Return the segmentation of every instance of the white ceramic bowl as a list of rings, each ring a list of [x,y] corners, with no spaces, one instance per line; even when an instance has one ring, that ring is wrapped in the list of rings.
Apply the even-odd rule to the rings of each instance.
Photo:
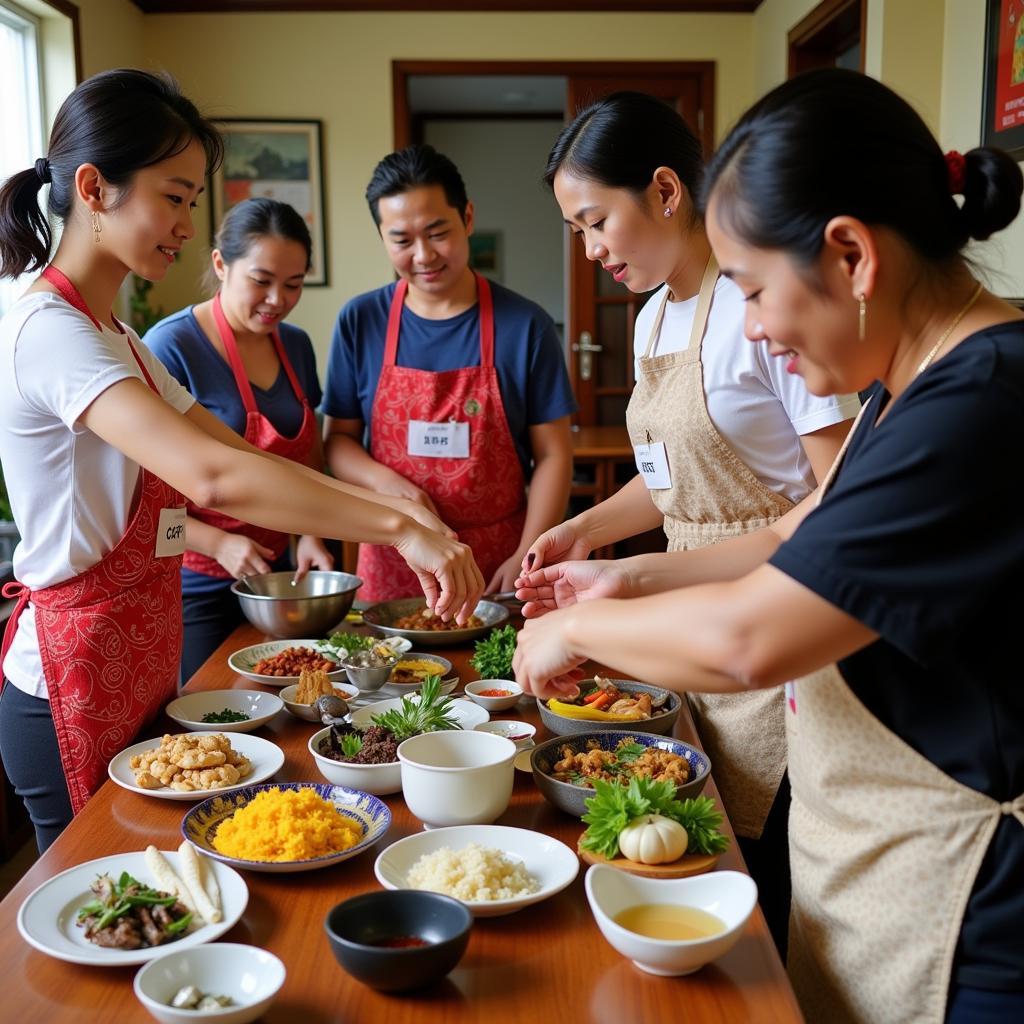
[[[289,648],[296,647],[306,648],[322,656],[326,661],[334,661],[334,654],[323,652],[317,639],[295,639],[270,641],[250,646],[234,652],[228,659],[228,666],[237,674],[265,686],[282,687],[299,682],[300,676],[276,676],[261,674],[254,671],[255,667],[261,660],[272,657]],[[340,664],[334,669],[327,671],[328,678],[332,681],[344,681],[345,671]]]
[[[408,873],[419,859],[444,847],[458,852],[472,843],[500,850],[511,860],[522,864],[525,869],[538,883],[537,892],[500,900],[463,901],[475,918],[505,915],[549,898],[569,886],[578,875],[579,861],[577,853],[565,844],[549,836],[527,829],[493,825],[473,825],[437,829],[408,836],[390,845],[378,855],[374,865],[374,872],[379,882],[387,889],[408,889]]]
[[[491,823],[506,810],[511,796],[514,777],[513,761],[517,751],[514,743],[502,737],[475,731],[446,731],[419,735],[406,740],[398,747],[403,794],[410,811],[423,822],[426,828]]]
[[[295,700],[299,686],[294,685],[283,688],[279,693],[284,706],[292,715],[306,721],[319,723],[321,718],[317,714],[313,705],[300,703]],[[358,698],[360,692],[358,688],[348,683],[331,682],[335,693],[344,700],[350,702]]]
[[[320,744],[330,734],[330,726],[315,733],[308,742],[308,748],[322,776],[331,783],[380,796],[400,792],[402,788],[401,767],[399,761],[383,764],[350,764],[337,761],[320,753]]]
[[[414,703],[419,701],[419,694],[412,694],[404,698],[390,698],[365,705],[352,712],[351,722],[358,729],[368,729],[373,724],[373,717],[391,710],[401,708],[403,699]],[[455,698],[448,706],[448,713],[462,730],[470,730],[489,719],[489,712],[465,699]]]
[[[516,705],[523,693],[522,687],[514,681],[502,679],[483,679],[467,684],[464,688],[465,695],[489,712],[501,711],[506,710]],[[481,695],[481,691],[491,690],[498,689],[508,691],[508,696],[497,697]]]
[[[278,696],[258,691],[231,689],[227,690],[204,691],[182,695],[168,704],[165,709],[168,716],[190,731],[218,731],[226,733],[244,733],[253,731],[267,722],[283,708],[283,702]],[[248,721],[207,723],[202,720],[205,714],[221,712],[226,708],[249,715]]]
[[[606,940],[620,953],[648,973],[666,976],[690,974],[725,954],[739,939],[746,923],[757,903],[757,886],[750,877],[740,872],[720,871],[679,879],[642,878],[605,865],[594,865],[588,871],[585,878],[586,894],[596,921]],[[689,940],[664,940],[650,938],[624,928],[613,920],[616,915],[633,906],[666,903],[692,907],[713,914],[725,923],[725,932],[706,938]]]
[[[286,971],[283,963],[271,953],[253,946],[229,943],[216,943],[198,948],[170,951],[145,965],[135,976],[134,989],[136,996],[148,1012],[162,1024],[177,1024],[181,1022],[212,1021],[218,1024],[247,1024],[259,1018],[268,1009],[284,983]],[[195,985],[202,993],[230,996],[235,1005],[208,1012],[174,1008],[169,1005],[177,991],[187,985]]]
[[[512,741],[520,751],[533,746],[536,727],[528,723],[517,720],[502,720],[493,720],[476,726],[475,731],[486,732],[501,736]]]

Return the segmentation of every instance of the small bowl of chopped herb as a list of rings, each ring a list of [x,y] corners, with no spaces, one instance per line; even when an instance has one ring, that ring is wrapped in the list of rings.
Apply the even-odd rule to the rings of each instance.
[[[265,724],[284,707],[283,701],[276,695],[263,692],[239,689],[202,691],[182,695],[168,704],[165,710],[168,716],[190,731],[251,732]]]

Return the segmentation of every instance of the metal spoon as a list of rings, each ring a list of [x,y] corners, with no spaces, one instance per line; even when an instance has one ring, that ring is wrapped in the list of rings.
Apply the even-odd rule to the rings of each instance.
[[[253,588],[249,582],[249,577],[243,576],[238,578],[238,583],[242,585],[250,594],[257,595],[257,591]]]
[[[315,701],[314,706],[323,724],[335,727],[343,724],[352,726],[351,714],[348,702],[337,696],[326,695],[320,697]]]

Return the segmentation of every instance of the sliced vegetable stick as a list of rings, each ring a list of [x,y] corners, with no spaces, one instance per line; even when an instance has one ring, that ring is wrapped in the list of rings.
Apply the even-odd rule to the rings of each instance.
[[[177,875],[161,852],[153,845],[148,845],[144,855],[147,866],[157,881],[159,888],[177,897],[191,912],[197,912],[197,905],[189,888],[181,878]]]
[[[221,910],[221,895],[218,883],[216,877],[216,872],[213,861],[209,857],[203,856],[198,856],[203,869],[203,882],[204,888],[210,901],[216,909]]]
[[[208,923],[214,923],[221,920],[221,912],[210,900],[203,886],[200,870],[199,860],[194,848],[188,841],[184,841],[178,850],[181,861],[182,871],[195,899],[200,914]]]

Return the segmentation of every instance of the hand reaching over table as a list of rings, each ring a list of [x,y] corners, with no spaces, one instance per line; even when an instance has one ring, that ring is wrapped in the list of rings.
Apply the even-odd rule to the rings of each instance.
[[[521,575],[516,581],[516,597],[525,603],[523,609],[524,618],[534,619],[554,610],[568,607],[584,601],[602,598],[629,596],[630,574],[614,561],[569,561],[547,566]]]

